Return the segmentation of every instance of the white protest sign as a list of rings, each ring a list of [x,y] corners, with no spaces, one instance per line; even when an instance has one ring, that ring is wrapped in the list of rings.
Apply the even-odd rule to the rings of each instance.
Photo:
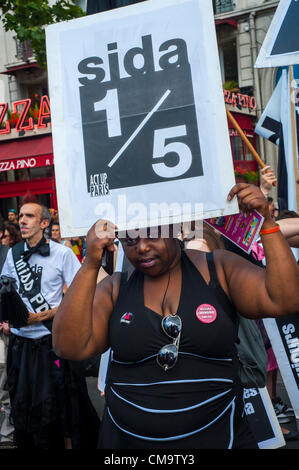
[[[106,218],[117,224],[119,229],[160,225],[235,213],[239,211],[237,201],[227,202],[228,192],[235,183],[221,80],[212,4],[210,0],[153,0],[49,26],[46,30],[49,85],[50,91],[55,170],[59,211],[63,236],[83,235],[98,218]]]
[[[262,45],[254,67],[260,68],[267,67],[275,67],[299,64],[299,37],[298,33],[299,11],[299,4],[298,0],[281,0],[276,11]]]
[[[245,412],[252,432],[257,442],[260,449],[273,449],[281,447],[285,445],[285,442],[282,431],[274,410],[273,405],[266,387],[262,388],[254,388],[244,389],[243,397],[245,406]]]
[[[272,346],[287,393],[294,411],[295,417],[299,424],[299,313],[288,315],[288,316],[277,318],[271,318],[263,319],[264,324]]]

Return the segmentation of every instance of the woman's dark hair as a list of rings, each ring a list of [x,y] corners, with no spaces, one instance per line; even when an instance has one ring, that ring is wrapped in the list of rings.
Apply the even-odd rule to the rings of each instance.
[[[19,230],[16,226],[17,225],[7,222],[5,222],[4,225],[4,231],[7,230],[7,233],[8,231],[10,237],[10,241],[9,246],[11,247],[15,245],[17,243],[21,241],[21,234]]]

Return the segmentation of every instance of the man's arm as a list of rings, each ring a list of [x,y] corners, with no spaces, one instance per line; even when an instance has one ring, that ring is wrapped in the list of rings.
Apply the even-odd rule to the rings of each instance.
[[[43,321],[49,320],[53,318],[58,308],[59,307],[55,307],[55,308],[47,310],[42,312],[36,313],[29,312],[28,322],[28,325],[31,325],[42,322]]]

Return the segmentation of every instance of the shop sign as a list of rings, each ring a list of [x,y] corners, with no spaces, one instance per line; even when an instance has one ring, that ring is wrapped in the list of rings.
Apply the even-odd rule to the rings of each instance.
[[[10,134],[12,128],[15,128],[17,132],[33,130],[35,128],[41,129],[47,127],[47,123],[51,117],[50,110],[50,105],[48,95],[42,96],[39,108],[31,108],[31,99],[29,98],[16,101],[12,103],[12,112],[10,117],[8,117],[8,103],[0,103],[0,135],[5,134]]]
[[[224,99],[226,104],[237,107],[241,107],[252,111],[255,110],[257,105],[255,97],[243,94],[229,90],[223,90],[224,92]]]
[[[234,137],[239,136],[239,134],[237,130],[235,129],[229,128],[229,135],[230,137]],[[254,138],[252,137],[254,137],[254,133],[247,130],[242,129],[246,137]]]
[[[32,110],[31,107],[31,99],[29,98],[16,101],[12,103],[12,110],[11,117],[7,117],[8,109],[8,103],[0,103],[0,135],[6,134],[10,134],[12,128],[15,128],[17,132],[32,130],[35,128],[40,129],[47,127],[47,123],[51,119],[50,104],[48,95],[42,96],[39,108]],[[224,90],[224,95],[225,103],[233,106],[245,108],[251,110],[256,110],[256,99],[252,96],[234,92],[229,90]]]
[[[0,161],[0,172],[30,168],[45,166],[53,165],[53,156],[49,155],[44,155],[37,158],[33,157],[22,158],[16,159],[9,159]]]

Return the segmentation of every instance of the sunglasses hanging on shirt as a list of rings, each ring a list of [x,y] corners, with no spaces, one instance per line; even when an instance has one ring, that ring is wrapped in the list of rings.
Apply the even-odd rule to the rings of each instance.
[[[157,363],[166,371],[172,368],[176,363],[178,358],[180,337],[182,328],[182,322],[180,317],[176,314],[171,314],[163,317],[161,323],[162,329],[167,336],[173,339],[173,343],[168,344],[162,347],[159,351],[157,357]]]

